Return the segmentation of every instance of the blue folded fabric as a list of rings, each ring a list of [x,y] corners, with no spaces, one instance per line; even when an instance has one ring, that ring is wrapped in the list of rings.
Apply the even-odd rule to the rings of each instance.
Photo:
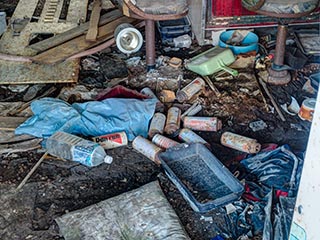
[[[71,105],[64,101],[53,98],[43,98],[32,103],[31,106],[34,115],[18,127],[15,132],[17,134],[29,134],[38,137],[47,138],[57,131],[62,131],[73,134],[80,134],[86,136],[97,136],[115,132],[124,131],[126,132],[129,140],[132,141],[136,136],[140,135],[146,137],[150,120],[154,114],[156,103],[154,99],[147,99],[143,100],[131,99],[112,98],[101,101],[92,101],[84,103],[75,103]]]

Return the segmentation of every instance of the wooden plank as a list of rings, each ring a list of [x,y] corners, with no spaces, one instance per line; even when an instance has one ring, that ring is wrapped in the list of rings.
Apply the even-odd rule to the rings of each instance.
[[[73,55],[82,51],[86,50],[99,44],[107,40],[112,38],[114,30],[119,24],[124,23],[133,23],[137,21],[137,20],[130,18],[124,17],[120,18],[99,28],[99,32],[98,37],[96,42],[89,42],[85,40],[85,36],[80,36],[67,42],[40,54],[33,57],[32,58],[33,61],[46,64],[54,64],[60,62]]]
[[[2,84],[26,84],[49,83],[66,83],[64,82],[76,83],[78,79],[79,69],[79,60],[68,61],[53,65],[40,64],[34,63],[29,63],[15,62],[0,60],[0,71],[1,75],[0,82]]]
[[[0,130],[0,144],[7,144],[20,142],[30,140],[35,139],[35,137],[30,135],[22,134],[24,135],[14,135],[16,134],[12,131],[6,131]]]
[[[78,22],[76,23],[86,22],[87,11],[88,5],[88,0],[70,0],[67,18],[66,17],[67,22]]]
[[[28,47],[34,50],[38,53],[40,53],[66,42],[81,35],[82,35],[88,30],[89,26],[89,22],[87,22],[83,24],[70,30],[50,38],[37,43],[33,44]],[[119,10],[115,10],[113,11],[105,14],[101,17],[99,22],[99,26],[101,26],[110,22],[122,16],[122,14]]]
[[[17,127],[27,120],[27,118],[23,117],[0,117],[0,130],[10,131],[14,131]]]
[[[90,18],[89,27],[88,31],[86,35],[86,40],[89,41],[96,41],[96,40],[98,33],[98,25],[100,17],[101,7],[101,0],[94,0],[93,7]]]

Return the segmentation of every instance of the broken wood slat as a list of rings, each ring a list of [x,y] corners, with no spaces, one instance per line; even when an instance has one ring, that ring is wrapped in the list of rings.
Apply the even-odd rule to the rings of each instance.
[[[41,144],[42,139],[38,138],[37,138],[35,139],[34,139],[22,142],[12,144],[8,144],[0,145],[0,154],[5,154],[10,155],[8,154],[19,152],[24,152],[33,150],[41,148],[40,142]]]
[[[103,42],[112,38],[113,36],[114,30],[119,24],[126,23],[134,23],[140,20],[138,20],[126,17],[122,17],[98,28],[99,33],[96,42],[90,42],[86,41],[85,36],[80,36],[67,42],[40,54],[33,57],[32,60],[36,62],[47,64],[54,64],[60,62],[73,55],[80,52],[95,46]]]
[[[35,139],[35,137],[30,135],[25,134],[19,135],[14,135],[16,134],[12,131],[6,131],[0,130],[0,144],[10,144],[25,141]]]
[[[101,7],[101,0],[94,0],[93,7],[91,14],[89,23],[89,27],[88,31],[86,35],[86,40],[89,41],[96,41],[96,40],[98,33],[98,25],[100,17]]]
[[[30,48],[34,50],[38,53],[40,53],[59,45],[79,36],[83,35],[88,30],[89,26],[89,22],[87,22],[75,28],[74,28],[60,34],[55,35],[55,36],[39,42],[31,45],[27,48]],[[100,17],[99,26],[101,26],[113,21],[122,16],[121,12],[118,10],[114,10],[114,11],[107,13]]]
[[[20,125],[28,119],[24,117],[0,117],[0,130],[13,131]]]

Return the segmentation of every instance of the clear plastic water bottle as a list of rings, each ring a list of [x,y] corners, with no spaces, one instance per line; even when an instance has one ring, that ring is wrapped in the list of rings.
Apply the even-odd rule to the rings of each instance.
[[[54,156],[68,160],[75,161],[90,167],[99,165],[104,162],[110,164],[113,160],[111,156],[108,156],[103,148],[97,143],[83,139],[77,136],[63,132],[57,132],[47,139],[45,147],[48,153]]]

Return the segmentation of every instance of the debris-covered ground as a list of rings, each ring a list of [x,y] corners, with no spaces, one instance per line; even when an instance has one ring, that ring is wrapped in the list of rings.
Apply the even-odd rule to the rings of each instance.
[[[0,239],[63,239],[54,219],[66,213],[81,209],[139,187],[158,179],[165,195],[175,211],[191,239],[211,239],[222,233],[226,223],[220,208],[204,214],[194,212],[184,199],[177,188],[164,173],[163,169],[132,148],[131,142],[126,146],[106,151],[113,159],[112,164],[103,164],[91,168],[76,162],[62,160],[50,156],[45,159],[20,191],[15,191],[19,184],[45,152],[38,142],[34,143],[34,136],[15,137],[12,130],[1,125],[0,141]],[[161,112],[166,113],[170,107],[177,106],[184,112],[196,102],[203,107],[197,116],[218,117],[222,122],[222,128],[215,132],[194,131],[209,143],[211,152],[241,181],[248,175],[239,163],[248,154],[220,145],[221,134],[228,131],[255,139],[262,144],[263,149],[276,146],[289,145],[292,152],[300,156],[306,149],[311,122],[300,120],[297,114],[289,115],[279,105],[289,106],[292,101],[291,97],[295,98],[300,106],[305,98],[313,98],[317,95],[315,88],[307,87],[310,75],[319,71],[320,65],[309,61],[302,69],[293,71],[293,80],[286,86],[268,86],[286,121],[282,121],[270,99],[259,82],[260,75],[270,63],[268,59],[261,55],[241,55],[232,66],[240,72],[236,78],[228,74],[213,75],[211,79],[219,93],[213,91],[208,85],[189,100],[182,103],[175,101],[164,102]],[[105,89],[120,85],[139,92],[147,86],[160,98],[163,90],[169,90],[176,93],[198,76],[183,67],[173,67],[169,64],[171,57],[178,57],[184,61],[206,50],[208,46],[200,48],[195,43],[188,49],[179,50],[162,45],[160,40],[157,44],[157,70],[147,73],[144,58],[144,49],[130,56],[121,53],[114,47],[108,48],[101,52],[82,58],[78,84],[69,84],[4,85],[0,87],[0,101],[1,117],[18,117],[25,118],[33,115],[29,107],[30,101],[46,97],[58,98],[71,104],[96,100]],[[251,229],[238,229],[238,222],[230,226],[231,236],[238,236],[251,231],[250,239],[262,239],[262,232],[256,233]],[[12,14],[12,9],[15,5],[14,1],[5,1],[0,4],[0,9]],[[178,137],[170,135],[173,140],[180,141]],[[26,145],[18,145],[26,141]],[[242,198],[240,205],[244,202]]]

